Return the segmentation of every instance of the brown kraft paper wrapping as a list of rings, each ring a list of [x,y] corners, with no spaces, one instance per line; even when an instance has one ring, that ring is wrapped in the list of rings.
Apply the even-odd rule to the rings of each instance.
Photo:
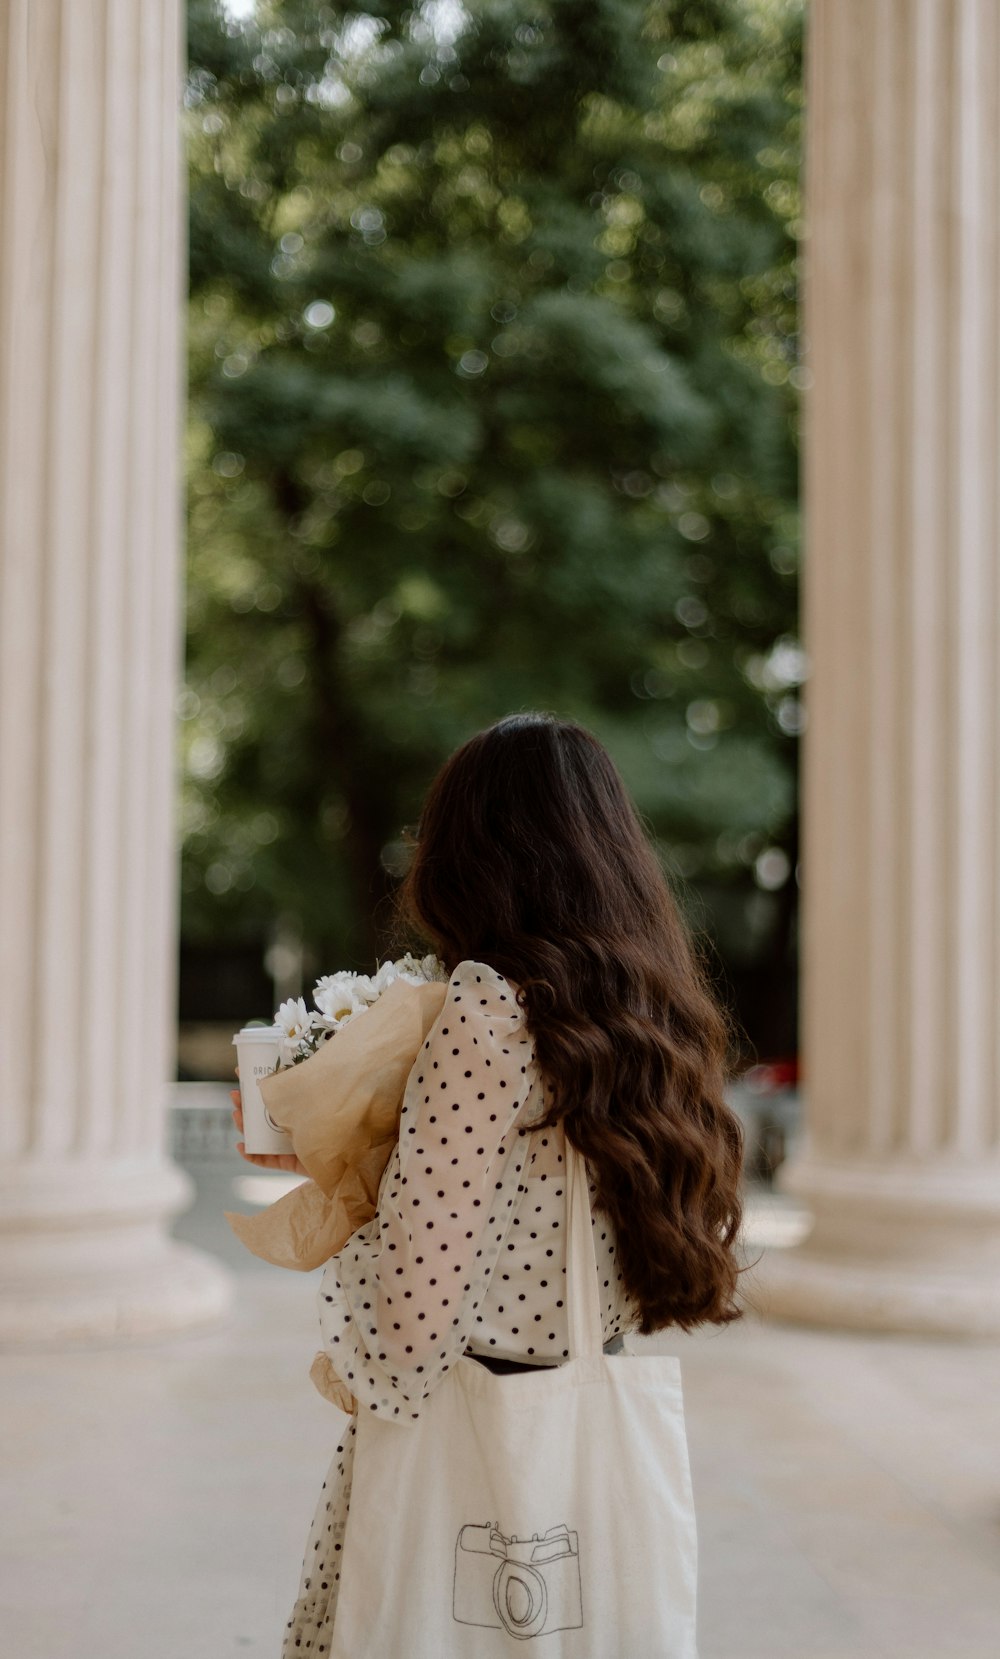
[[[290,1134],[296,1155],[311,1177],[262,1212],[252,1215],[223,1212],[235,1234],[253,1254],[276,1265],[309,1272],[339,1252],[353,1233],[374,1216],[380,1182],[398,1135],[399,1114],[407,1078],[420,1049],[443,1006],[447,988],[444,982],[411,983],[396,979],[370,1008],[344,1025],[308,1059],[263,1078],[260,1091],[272,1119]]]

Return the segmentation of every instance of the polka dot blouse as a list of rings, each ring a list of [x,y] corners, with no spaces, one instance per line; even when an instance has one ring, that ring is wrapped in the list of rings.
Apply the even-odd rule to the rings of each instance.
[[[465,1350],[538,1364],[559,1363],[568,1357],[565,1248],[566,1216],[565,1141],[562,1129],[538,1126],[551,1101],[524,1018],[508,981],[484,963],[463,961],[451,977],[442,1009],[409,1075],[402,1105],[399,1141],[384,1174],[376,1214],[323,1269],[318,1296],[322,1342],[333,1367],[364,1409],[402,1421],[418,1419],[420,1403]],[[636,1323],[618,1270],[612,1226],[596,1209],[593,1216],[605,1342]]]

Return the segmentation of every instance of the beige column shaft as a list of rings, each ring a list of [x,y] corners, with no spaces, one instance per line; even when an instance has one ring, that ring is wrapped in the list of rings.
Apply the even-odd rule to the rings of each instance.
[[[210,1258],[167,1239],[165,1221],[190,1201],[190,1181],[165,1155],[166,1085],[174,1066],[176,907],[173,705],[182,656],[178,457],[182,251],[177,108],[181,69],[179,0],[8,0],[0,16],[0,780],[0,1339],[53,1339],[162,1330],[216,1317],[228,1300],[228,1279]]]
[[[804,631],[811,664],[804,760],[803,1052],[807,1133],[799,1155],[781,1171],[780,1185],[813,1208],[816,1227],[800,1249],[770,1253],[760,1272],[768,1307],[779,1316],[900,1330],[1000,1333],[1000,504],[997,487],[1000,446],[1000,246],[1000,9],[993,0],[812,0],[808,47],[807,222],[804,325],[813,384],[806,397]]]

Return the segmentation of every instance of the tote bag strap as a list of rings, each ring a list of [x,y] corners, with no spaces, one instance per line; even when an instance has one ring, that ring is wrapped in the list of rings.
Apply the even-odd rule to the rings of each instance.
[[[566,1136],[567,1206],[567,1228],[566,1253],[569,1353],[570,1359],[603,1354],[603,1327],[586,1160]]]

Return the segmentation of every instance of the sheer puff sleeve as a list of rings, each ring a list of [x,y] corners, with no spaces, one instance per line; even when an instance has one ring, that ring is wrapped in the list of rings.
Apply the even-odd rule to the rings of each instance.
[[[504,1246],[527,1152],[528,1101],[538,1072],[524,1017],[506,980],[485,964],[465,960],[453,973],[442,1009],[409,1073],[402,1107],[399,1142],[387,1166],[374,1219],[359,1230],[322,1273],[318,1301],[323,1348],[331,1367],[365,1409],[401,1420],[416,1420],[421,1402],[466,1348],[497,1257]]]

